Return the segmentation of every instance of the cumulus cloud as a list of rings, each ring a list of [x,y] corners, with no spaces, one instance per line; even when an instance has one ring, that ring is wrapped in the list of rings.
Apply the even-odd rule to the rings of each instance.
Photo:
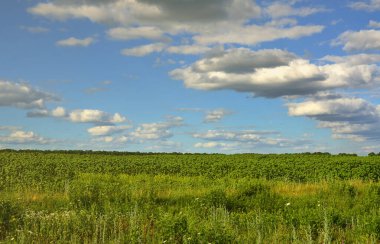
[[[53,19],[64,20],[72,18],[87,18],[94,22],[119,24],[127,26],[137,22],[147,24],[158,24],[162,27],[175,29],[179,28],[188,29],[193,25],[188,22],[200,25],[203,23],[211,22],[213,23],[228,20],[236,21],[237,20],[242,21],[247,18],[252,17],[258,17],[260,14],[260,9],[253,1],[247,0],[217,0],[201,1],[197,0],[187,1],[162,1],[140,0],[126,0],[104,1],[100,4],[94,1],[81,2],[68,0],[62,0],[55,3],[40,3],[28,10],[32,14],[38,15]]]
[[[380,106],[372,104],[361,98],[344,96],[337,94],[321,94],[309,98],[304,101],[295,103],[288,103],[287,105],[290,116],[305,116],[313,119],[319,121],[319,127],[332,129],[333,138],[340,139],[346,139],[358,141],[362,141],[368,139],[380,139],[380,128],[379,124],[380,120]]]
[[[57,101],[59,100],[55,95],[45,92],[39,90],[33,87],[26,83],[20,83],[2,80],[0,80],[0,106],[14,107],[26,109],[43,109],[46,102]]]
[[[118,26],[109,30],[108,34],[112,39],[127,40],[143,38],[157,40],[168,40],[167,35],[173,36],[188,33],[193,36],[195,41],[202,44],[223,43],[256,44],[263,42],[284,38],[294,39],[318,33],[323,30],[323,26],[316,25],[304,26],[293,26],[289,28],[279,25],[275,26],[247,24],[255,20],[269,16],[275,18],[286,16],[304,16],[323,11],[323,8],[305,7],[296,8],[282,3],[273,4],[267,8],[265,16],[263,10],[255,1],[247,0],[210,0],[206,1],[194,0],[189,1],[161,0],[126,0],[104,1],[100,3],[96,1],[82,1],[62,0],[56,2],[40,3],[28,9],[30,13],[52,19],[60,20],[85,18],[98,23],[112,24]],[[187,48],[190,55],[201,50]]]
[[[34,118],[49,117],[50,115],[50,114],[49,110],[45,109],[37,109],[39,110],[35,110],[27,112],[27,117]]]
[[[174,141],[170,141],[166,140],[168,141],[162,141],[158,142],[153,145],[146,147],[146,150],[156,151],[160,151],[160,152],[164,151],[167,152],[171,152],[180,151],[182,147],[182,143]]]
[[[373,56],[362,56],[362,61],[354,65],[346,58],[346,62],[338,62],[330,64],[319,65],[313,64],[306,60],[286,51],[275,49],[267,49],[255,51],[244,48],[234,48],[227,50],[218,52],[213,55],[209,55],[197,61],[190,66],[173,70],[170,74],[173,79],[183,80],[186,87],[195,89],[206,90],[217,90],[228,89],[240,92],[252,92],[255,96],[259,96],[271,98],[285,96],[302,95],[313,94],[319,91],[329,90],[337,88],[352,87],[367,87],[375,85],[379,83],[380,68],[374,64],[364,64],[364,61],[375,60],[379,57]],[[338,60],[331,56],[325,58],[325,61]]]
[[[58,107],[56,108],[51,111],[51,115],[54,117],[66,117],[67,113],[66,115],[66,110],[62,107]]]
[[[58,41],[55,43],[59,46],[68,47],[76,47],[74,46],[86,47],[94,43],[95,39],[91,37],[88,37],[83,39],[79,39],[74,37],[70,37],[70,38]]]
[[[134,48],[129,49],[125,49],[128,53],[124,55],[133,56],[144,56],[153,52],[166,52],[171,54],[192,55],[197,55],[206,53],[212,53],[216,49],[218,48],[211,48],[207,46],[192,44],[194,45],[181,45],[171,46],[163,45],[149,44],[151,45],[146,45]],[[167,64],[173,64],[177,62],[172,59],[168,59],[166,63],[159,58],[156,59],[156,64],[160,65]],[[184,61],[180,61],[179,63],[183,62]],[[152,49],[152,51],[149,50]],[[131,54],[129,53],[132,52]]]
[[[55,117],[59,118],[61,117],[65,117],[67,116],[66,111],[63,107],[58,107],[52,110],[44,109],[42,109],[34,110],[27,113],[27,116],[30,117]]]
[[[12,131],[21,130],[22,128],[18,126],[0,126],[0,131]]]
[[[51,110],[45,109],[34,110],[27,113],[28,117],[51,117],[68,120],[75,123],[82,123],[105,124],[111,124],[122,123],[127,121],[126,117],[125,117],[118,113],[110,114],[106,112],[100,110],[94,109],[76,109],[68,112],[65,108],[61,107],[57,107]]]
[[[343,50],[348,51],[374,50],[380,50],[380,30],[361,30],[359,31],[347,31],[338,36],[338,38],[333,41],[331,45],[341,45],[343,46]]]
[[[181,117],[170,117],[167,121],[163,122],[151,123],[146,123],[142,124],[136,128],[133,132],[130,133],[131,136],[137,140],[160,140],[172,137],[173,135],[170,129],[175,127],[182,126],[183,124],[183,118]]]
[[[358,1],[352,2],[349,6],[354,9],[359,10],[369,11],[370,12],[375,11],[379,11],[380,9],[380,0],[371,0],[367,1]]]
[[[187,54],[185,55],[194,54],[200,54],[205,53],[211,50],[211,48],[206,46],[194,45],[180,45],[178,46],[172,46],[167,48],[166,50],[168,53],[179,54]]]
[[[126,56],[135,56],[140,57],[148,55],[155,52],[161,52],[166,46],[165,44],[161,43],[152,43],[154,44],[149,44],[136,47],[132,48],[127,48],[122,50],[121,53]]]
[[[221,108],[222,109],[217,109],[209,111],[207,111],[204,120],[204,122],[209,123],[218,122],[224,118],[226,116],[231,114],[231,111],[226,110]]]
[[[196,148],[203,148],[207,149],[214,148],[219,148],[223,150],[233,150],[237,148],[238,147],[238,143],[233,143],[215,142],[197,142],[199,143],[195,143],[194,146]]]
[[[186,112],[194,112],[203,113],[204,115],[203,122],[207,123],[211,123],[218,122],[224,118],[224,117],[232,114],[233,112],[223,108],[219,108],[210,110],[199,108],[178,108],[177,111]]]
[[[350,65],[363,65],[367,64],[371,65],[375,63],[379,63],[380,61],[380,54],[369,54],[362,53],[358,54],[344,56],[340,56],[330,55],[325,56],[320,59],[322,61],[326,61],[334,63],[338,63],[342,64],[344,63]]]
[[[321,32],[325,28],[321,25],[301,26],[294,26],[285,28],[281,28],[274,26],[268,26],[250,25],[248,26],[240,26],[235,28],[225,29],[221,30],[220,32],[216,32],[208,34],[197,35],[193,38],[197,43],[205,45],[214,44],[232,44],[255,45],[264,42],[273,41],[279,39],[297,39],[301,37],[308,36]]]
[[[113,136],[111,136],[103,136],[97,137],[92,139],[92,142],[101,143],[103,143],[112,144],[113,146],[125,144],[125,143],[130,142],[137,143],[132,140],[134,139],[124,135],[118,136],[111,135]]]
[[[131,126],[127,125],[120,126],[112,125],[103,125],[101,126],[96,126],[88,129],[87,131],[93,136],[108,136],[117,133],[119,133],[131,128]]]
[[[53,141],[52,140],[42,137],[35,133],[31,131],[15,130],[11,130],[8,134],[4,135],[5,134],[0,135],[0,143],[11,144],[45,144],[50,143]]]
[[[374,28],[380,28],[380,22],[374,21],[375,20],[370,20],[368,26]]]
[[[112,115],[100,110],[88,109],[79,109],[71,111],[68,115],[68,117],[72,122],[87,123],[121,123],[126,121],[126,118],[121,115],[118,113],[116,113]]]
[[[305,116],[309,117],[314,118],[321,121],[345,121],[368,122],[372,122],[377,120],[379,115],[376,107],[369,103],[365,100],[360,98],[346,97],[338,95],[331,96],[327,95],[323,95],[319,96],[316,96],[306,101],[298,103],[288,103],[289,115],[294,116]]]
[[[301,16],[303,17],[314,14],[328,11],[324,8],[318,7],[304,7],[296,8],[291,5],[291,4],[283,2],[274,2],[265,9],[265,13],[273,18],[279,18],[291,16]]]
[[[273,131],[266,131],[244,130],[209,130],[205,132],[196,133],[192,134],[193,138],[202,139],[204,142],[198,142],[194,144],[194,148],[202,148],[209,149],[213,148],[223,150],[230,150],[238,152],[246,152],[254,150],[258,148],[266,147],[277,148],[291,148],[298,147],[302,145],[310,144],[311,142],[302,138],[302,139],[293,140],[281,137],[280,133]]]
[[[207,140],[220,141],[241,141],[239,142],[253,141],[257,142],[264,138],[263,137],[263,136],[268,135],[278,135],[279,133],[275,131],[260,131],[248,130],[238,131],[218,130],[208,130],[207,132],[199,133],[195,133],[192,135],[194,138],[198,138]]]
[[[141,27],[137,27],[125,28],[121,27],[113,28],[107,31],[108,36],[112,39],[117,40],[125,40],[142,39],[140,38],[155,40],[160,40],[162,41],[169,40],[169,38],[164,36],[164,32],[158,28],[157,27],[147,26],[143,26]]]

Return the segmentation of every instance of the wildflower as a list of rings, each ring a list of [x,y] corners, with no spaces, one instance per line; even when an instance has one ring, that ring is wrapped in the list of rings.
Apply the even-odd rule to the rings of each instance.
[[[290,204],[290,202],[286,203],[286,206],[289,206]]]

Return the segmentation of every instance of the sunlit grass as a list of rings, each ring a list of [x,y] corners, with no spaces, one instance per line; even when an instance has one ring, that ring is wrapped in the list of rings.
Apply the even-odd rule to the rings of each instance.
[[[310,171],[311,176],[290,170],[285,178],[281,176],[282,172],[270,157],[256,156],[261,160],[268,160],[268,167],[260,161],[261,167],[249,168],[251,164],[238,161],[239,167],[222,162],[207,171],[199,172],[190,167],[182,169],[163,162],[155,164],[156,160],[162,160],[161,156],[152,156],[153,160],[131,170],[123,163],[107,164],[105,156],[82,158],[77,155],[70,155],[70,160],[81,158],[86,160],[62,164],[54,164],[55,158],[38,158],[44,161],[36,163],[32,156],[29,163],[19,162],[17,156],[13,155],[16,161],[0,169],[0,242],[9,243],[378,243],[380,239],[380,183],[375,180],[351,177],[349,171],[335,171],[336,177],[317,178],[315,170]],[[369,174],[376,180],[376,171],[366,169],[357,173],[361,175]],[[197,167],[203,166],[206,157],[197,157],[193,158],[201,161]],[[168,154],[166,158],[176,162],[177,158]],[[95,164],[87,164],[92,160],[100,160]],[[154,172],[155,167],[166,173]],[[140,163],[139,158],[134,156],[135,163]],[[124,167],[128,168],[127,172],[118,170]],[[277,160],[283,156],[272,156]],[[220,160],[224,157],[216,155]]]

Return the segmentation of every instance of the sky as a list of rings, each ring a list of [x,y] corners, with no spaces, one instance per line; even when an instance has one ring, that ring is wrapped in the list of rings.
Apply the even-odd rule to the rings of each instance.
[[[156,152],[243,153],[294,153],[309,152],[352,153],[364,154],[380,151],[380,0],[347,1],[343,0],[322,1],[302,0],[284,1],[216,0],[1,0],[0,6],[0,148],[58,150],[102,150]]]

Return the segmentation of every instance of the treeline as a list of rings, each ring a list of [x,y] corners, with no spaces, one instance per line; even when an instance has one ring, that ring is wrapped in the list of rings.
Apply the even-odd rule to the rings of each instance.
[[[49,154],[53,153],[72,154],[93,154],[116,155],[164,155],[168,154],[179,155],[225,155],[220,153],[200,153],[178,152],[144,152],[134,151],[136,152],[130,151],[109,151],[87,150],[46,150],[24,149],[0,149],[0,152],[27,152],[42,153]],[[335,155],[328,152],[302,152],[300,153],[285,153],[282,155]],[[279,154],[268,153],[270,154],[250,153],[241,153],[235,155],[277,155]],[[359,156],[355,153],[340,153],[336,155],[345,156]],[[377,155],[372,151],[368,156],[380,155],[380,151]]]

